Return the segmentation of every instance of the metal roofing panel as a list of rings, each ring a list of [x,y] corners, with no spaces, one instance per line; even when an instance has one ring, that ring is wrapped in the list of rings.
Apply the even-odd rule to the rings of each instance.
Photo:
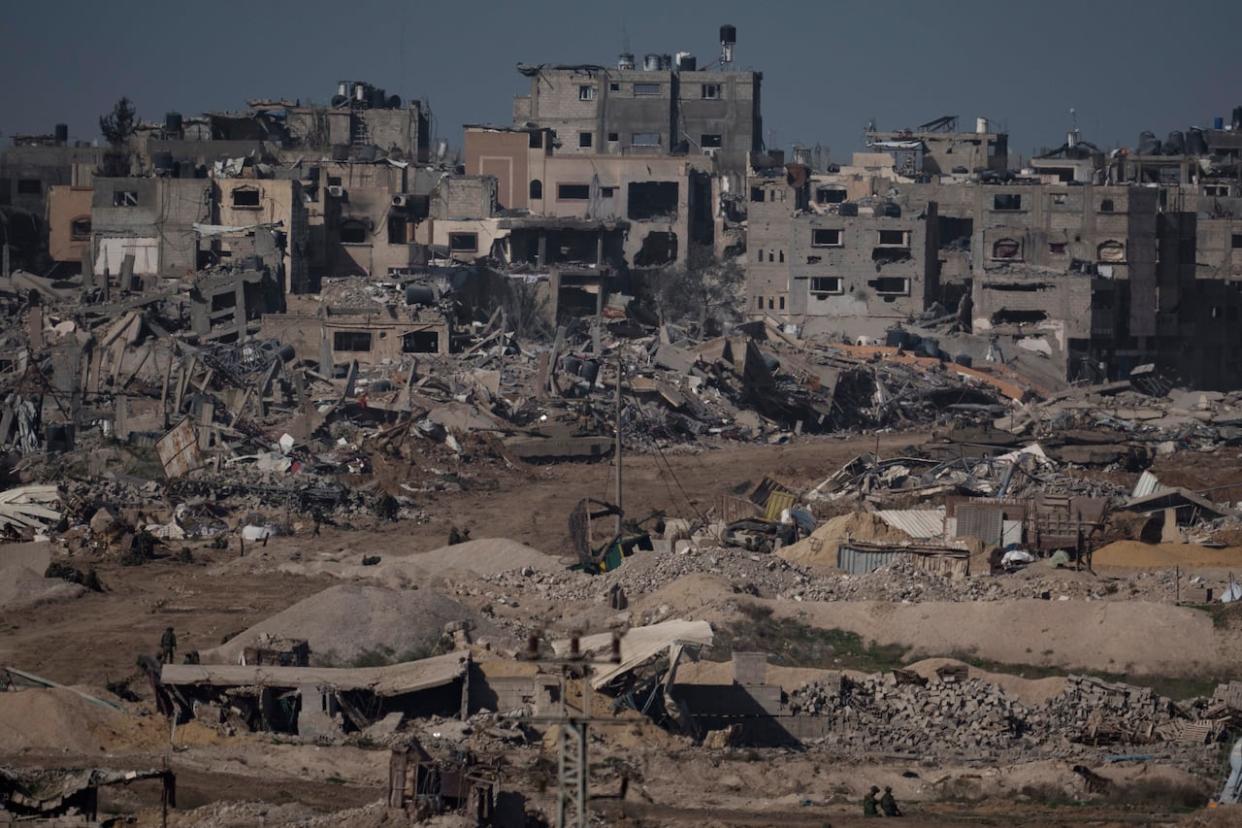
[[[1140,476],[1132,492],[1131,499],[1142,498],[1166,490],[1166,487],[1159,483],[1158,478],[1149,470],[1145,470]]]
[[[875,513],[884,522],[914,538],[919,539],[942,538],[944,534],[946,509],[941,507],[936,509],[910,510],[882,510]]]

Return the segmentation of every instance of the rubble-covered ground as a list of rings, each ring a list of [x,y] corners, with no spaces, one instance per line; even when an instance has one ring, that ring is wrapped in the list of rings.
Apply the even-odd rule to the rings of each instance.
[[[487,675],[528,675],[527,644],[675,621],[708,623],[714,643],[689,648],[667,698],[699,685],[732,687],[734,653],[768,653],[767,698],[811,733],[796,745],[748,745],[729,727],[685,728],[667,702],[638,713],[612,685],[593,696],[592,709],[616,720],[592,730],[592,782],[600,824],[850,824],[869,785],[891,785],[908,813],[933,825],[985,820],[1054,825],[1068,803],[1083,822],[1193,819],[1223,784],[1226,749],[1238,731],[1242,616],[1227,602],[1241,558],[1242,397],[1122,383],[1034,398],[1002,367],[972,371],[935,359],[793,340],[762,325],[707,338],[673,327],[569,327],[555,343],[525,343],[490,320],[475,319],[457,352],[321,372],[317,358],[279,356],[280,344],[190,347],[162,308],[95,322],[49,319],[49,338],[99,350],[94,396],[14,382],[6,402],[8,463],[0,503],[0,696],[0,765],[10,768],[173,768],[179,784],[171,825],[399,825],[410,821],[382,806],[391,747],[414,739],[435,755],[499,763],[503,789],[521,793],[532,820],[554,813],[556,728],[525,709],[476,709],[466,717],[405,714],[319,739],[263,730],[234,695],[186,705],[202,713],[171,728],[149,669],[167,627],[176,631],[176,660],[235,666],[249,647],[303,639],[312,668],[366,670],[467,650]],[[612,450],[617,358],[621,356],[624,536],[651,541],[597,575],[569,518],[581,500],[615,501]],[[995,523],[998,543],[961,533],[969,508],[1011,503],[1064,533],[1050,544]],[[156,825],[158,791],[141,783],[109,793],[115,809]],[[71,441],[43,420],[65,394],[84,406]],[[331,301],[384,304],[387,293],[343,283]],[[838,568],[841,545],[888,557],[854,572]],[[73,384],[52,356],[28,366],[29,376]],[[593,519],[587,541],[611,540],[612,515]],[[635,676],[666,676],[660,653]]]

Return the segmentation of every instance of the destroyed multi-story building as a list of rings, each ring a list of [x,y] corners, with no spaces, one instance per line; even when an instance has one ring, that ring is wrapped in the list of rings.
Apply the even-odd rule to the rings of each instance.
[[[913,211],[892,200],[865,198],[862,203],[835,199],[848,191],[828,185],[814,186],[810,169],[797,163],[758,170],[750,183],[747,245],[750,313],[797,320],[813,331],[816,318],[831,318],[834,329],[875,328],[881,334],[885,325],[920,314],[938,295],[936,202],[932,201]],[[811,209],[813,188],[818,205]]]
[[[897,172],[912,177],[978,173],[984,171],[1002,172],[1008,169],[1008,133],[995,130],[987,118],[977,118],[975,132],[959,131],[957,115],[946,115],[911,129],[885,131],[869,128],[866,133],[866,141],[869,148],[894,155]]]
[[[530,80],[530,93],[514,99],[514,124],[519,127],[538,127],[553,130],[559,150],[566,154],[603,155],[656,155],[676,152],[707,155],[717,159],[723,172],[739,187],[745,180],[747,156],[762,149],[761,72],[735,68],[733,58],[737,29],[727,24],[720,28],[720,59],[700,69],[696,57],[688,52],[645,55],[639,65],[631,53],[622,54],[615,67],[592,65],[519,65],[519,71]]]

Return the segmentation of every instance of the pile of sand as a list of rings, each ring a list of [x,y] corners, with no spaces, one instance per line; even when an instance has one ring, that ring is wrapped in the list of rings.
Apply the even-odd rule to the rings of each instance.
[[[563,571],[568,563],[519,542],[504,538],[485,538],[423,552],[410,553],[400,550],[368,549],[351,556],[349,560],[328,559],[303,562],[282,563],[277,569],[290,574],[311,576],[325,574],[338,578],[366,580],[395,589],[436,582],[439,578],[456,576],[467,579],[527,568],[547,572]],[[360,563],[364,557],[379,553],[380,563],[364,566]]]
[[[0,694],[0,751],[9,752],[54,750],[72,753],[95,754],[144,741],[148,731],[154,726],[163,734],[163,719],[142,719],[92,703],[69,688],[17,690]]]
[[[1092,558],[1092,566],[1144,568],[1203,567],[1233,567],[1242,565],[1242,547],[1213,548],[1190,544],[1150,544],[1126,540],[1112,543],[1096,550]]]
[[[28,609],[41,604],[78,598],[87,591],[83,586],[59,579],[45,578],[41,573],[25,567],[13,567],[0,572],[0,611],[15,611]]]
[[[411,556],[404,561],[433,575],[437,575],[453,571],[469,572],[478,575],[491,575],[527,567],[542,571],[561,571],[566,566],[556,558],[519,542],[504,538],[484,538],[470,541]]]
[[[894,542],[911,541],[910,536],[887,524],[873,513],[865,512],[853,512],[832,518],[818,528],[808,537],[776,552],[780,557],[795,564],[828,567],[835,567],[837,560],[837,548],[840,542],[847,539],[867,541]]]
[[[504,636],[490,621],[455,601],[430,590],[395,590],[382,587],[342,584],[322,591],[255,625],[220,646],[200,653],[203,663],[238,663],[245,647],[255,644],[263,634],[308,640],[312,664],[343,666],[366,654],[375,654],[390,662],[427,656],[441,638],[448,623],[465,620],[472,623],[475,637],[484,637],[499,643]]]

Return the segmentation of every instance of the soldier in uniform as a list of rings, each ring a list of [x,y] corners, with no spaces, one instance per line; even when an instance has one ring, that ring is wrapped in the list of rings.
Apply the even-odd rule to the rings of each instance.
[[[891,786],[885,786],[883,795],[880,800],[880,807],[885,817],[898,817],[903,815],[897,804],[893,796]]]
[[[878,817],[879,813],[877,805],[876,795],[880,789],[876,786],[872,786],[870,790],[865,796],[863,800],[863,813],[864,817]]]
[[[173,663],[175,652],[177,645],[177,639],[174,630],[172,626],[167,626],[160,639],[160,652],[161,662],[167,664]]]

